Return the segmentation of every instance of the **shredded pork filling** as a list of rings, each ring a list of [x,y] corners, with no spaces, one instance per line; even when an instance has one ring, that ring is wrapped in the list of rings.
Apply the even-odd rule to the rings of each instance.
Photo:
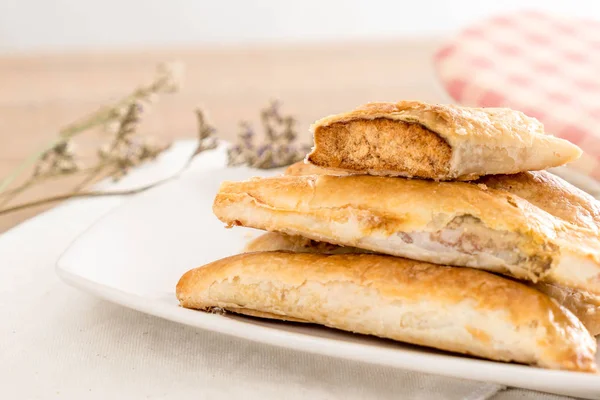
[[[445,229],[433,232],[414,232],[406,235],[411,239],[413,243],[421,247],[436,251],[440,251],[449,250],[472,255],[486,253],[504,261],[507,265],[513,265],[523,261],[524,256],[519,249],[520,236],[516,233],[495,231],[487,227],[477,218],[470,216],[461,216],[455,218],[447,225]]]
[[[442,229],[431,231],[400,232],[385,239],[380,238],[372,240],[368,239],[369,245],[373,245],[383,252],[389,251],[398,255],[432,262],[483,268],[497,272],[504,273],[509,272],[516,276],[530,279],[536,281],[549,270],[552,260],[551,256],[545,255],[529,254],[523,250],[525,239],[521,234],[512,232],[495,230],[488,227],[477,218],[468,215],[456,217]],[[540,244],[539,248],[545,250],[553,246],[549,244]]]

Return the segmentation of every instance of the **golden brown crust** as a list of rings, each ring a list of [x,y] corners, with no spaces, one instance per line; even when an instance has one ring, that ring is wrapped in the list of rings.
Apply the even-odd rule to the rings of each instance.
[[[574,186],[557,176],[545,171],[527,172],[511,175],[498,175],[481,177],[477,182],[495,189],[505,190],[526,200],[537,207],[564,221],[579,227],[592,230],[596,233],[600,232],[600,202],[590,195]]]
[[[258,178],[243,182],[223,182],[212,208],[219,219],[229,225],[239,225],[303,236],[315,240],[347,246],[359,247],[376,252],[418,259],[435,263],[475,267],[507,274],[521,279],[554,283],[600,295],[600,249],[598,236],[589,230],[565,223],[521,198],[504,191],[490,188],[486,185],[461,182],[438,182],[358,175],[342,176],[321,176],[313,175]],[[475,253],[464,247],[464,242],[447,244],[443,230],[458,231],[453,221],[465,218],[475,222],[474,228],[482,230],[484,235],[501,246],[497,259],[481,258],[492,254],[476,245]],[[430,250],[430,244],[413,246],[410,238],[405,240],[403,234],[430,235],[426,240],[437,242],[445,246],[460,246],[459,255]],[[472,240],[483,236],[463,230],[469,248]]]
[[[600,264],[600,202],[588,194],[570,184],[559,177],[544,171],[538,171],[507,175],[499,175],[483,177],[472,183],[484,188],[489,188],[508,192],[526,201],[541,212],[545,212],[553,216],[563,225],[558,232],[557,244],[562,248],[562,260],[555,272],[562,275],[559,279],[548,275],[548,281],[576,288],[585,291],[591,290],[600,294],[600,291],[592,290],[593,286],[597,287],[600,280],[597,268]],[[288,168],[287,174],[302,175],[311,174],[332,175],[331,170],[302,163],[298,163]],[[580,276],[575,280],[565,277],[574,274]],[[335,171],[335,175],[340,175],[340,171]],[[581,274],[576,270],[585,271]]]
[[[575,290],[558,285],[542,283],[531,284],[536,289],[556,300],[564,307],[571,311],[583,324],[587,328],[591,335],[596,336],[600,334],[600,296],[595,295],[584,291]]]
[[[563,225],[555,242],[561,249],[561,261],[547,278],[547,282],[556,284],[558,288],[566,290],[570,287],[574,289],[564,300],[575,299],[572,303],[583,305],[589,310],[595,310],[596,295],[600,295],[598,288],[600,278],[597,269],[600,264],[600,203],[591,196],[560,178],[545,171],[527,172],[512,175],[502,175],[481,177],[477,182],[498,190],[504,190],[522,198],[561,221]],[[596,325],[600,315],[598,311],[591,312],[582,317],[580,312],[575,312],[586,320],[586,325],[595,334],[599,333]],[[596,294],[587,295],[588,290]]]
[[[587,371],[594,371],[595,342],[577,319],[543,294],[517,282],[474,269],[439,266],[395,257],[363,254],[328,255],[279,252],[259,252],[230,257],[187,272],[177,284],[177,297],[183,307],[207,310],[216,307],[230,310],[249,309],[326,325],[331,327],[500,360],[511,360],[553,368]]]
[[[558,285],[553,284],[541,283],[533,284],[532,282],[531,286],[551,297],[558,301],[560,305],[571,311],[584,325],[593,336],[600,335],[600,296],[594,295],[588,292],[575,290]],[[245,250],[254,252],[265,251],[286,251],[306,253],[325,254],[368,253],[368,251],[352,247],[342,247],[326,243],[320,242],[297,236],[293,236],[272,232],[268,232],[251,241]]]
[[[400,232],[436,232],[462,216],[469,216],[482,222],[487,229],[496,231],[501,235],[505,232],[510,232],[517,236],[516,243],[523,256],[520,276],[536,280],[548,271],[558,251],[552,243],[556,228],[552,219],[538,209],[519,198],[508,193],[462,182],[438,182],[355,175],[351,176],[286,176],[253,179],[245,182],[223,182],[212,208],[216,216],[229,225],[239,225],[303,236],[313,239],[341,245],[359,247],[374,251],[387,253],[390,248],[366,247],[366,243],[359,243],[362,238],[374,235],[394,236]],[[345,232],[338,232],[334,226],[340,226]],[[409,256],[404,253],[390,253],[394,255]],[[346,224],[354,230],[342,228]]]
[[[525,230],[538,234],[539,240],[544,236],[551,236],[555,226],[554,221],[527,202],[506,192],[488,188],[483,185],[474,185],[463,182],[437,182],[358,175],[340,176],[279,176],[264,178],[256,178],[239,182],[223,181],[215,200],[214,209],[219,210],[220,203],[233,201],[240,197],[250,197],[252,201],[273,211],[290,212],[315,212],[319,210],[333,212],[338,208],[342,215],[345,208],[358,212],[364,210],[385,219],[384,223],[390,227],[390,233],[398,231],[401,226],[410,230],[422,229],[432,221],[431,214],[440,214],[439,224],[445,225],[458,215],[471,215],[480,219],[488,226],[495,229],[510,230]]]
[[[580,157],[582,150],[567,141],[545,134],[542,124],[518,111],[496,108],[471,108],[452,105],[429,104],[416,101],[403,101],[396,103],[369,103],[353,111],[327,117],[315,122],[311,128],[314,135],[315,147],[306,160],[323,167],[343,169],[376,175],[415,177],[439,180],[470,180],[482,175],[503,173],[508,174],[532,170],[539,170],[564,164]]]
[[[561,178],[546,171],[530,171],[516,174],[504,175],[506,174],[484,176],[472,183],[483,184],[493,189],[503,190],[520,197],[537,207],[570,224],[600,233],[600,202],[592,196]],[[301,161],[291,165],[286,169],[285,174],[292,176],[315,175],[349,175],[350,173],[320,167]]]

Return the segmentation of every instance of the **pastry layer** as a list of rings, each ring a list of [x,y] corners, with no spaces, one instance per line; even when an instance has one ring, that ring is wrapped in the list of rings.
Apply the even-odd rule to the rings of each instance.
[[[562,250],[554,271],[556,277],[548,276],[548,280],[560,283],[570,282],[572,286],[585,290],[590,289],[590,283],[597,281],[597,269],[600,264],[600,202],[587,193],[574,186],[557,176],[545,171],[534,171],[508,175],[485,176],[471,183],[483,188],[488,188],[505,191],[526,201],[533,206],[555,217],[561,225],[558,229],[556,243]],[[303,162],[297,162],[286,169],[286,175],[298,176],[307,175],[352,175],[347,172],[327,169]]]
[[[535,288],[556,300],[564,307],[571,311],[584,325],[593,336],[600,335],[600,296],[583,291],[570,289],[560,285],[541,283],[531,285]]]
[[[439,182],[368,176],[313,176],[257,178],[243,182],[224,182],[212,207],[217,217],[230,226],[239,225],[303,236],[315,240],[442,264],[474,267],[510,275],[535,282],[540,280],[600,294],[600,264],[598,260],[598,239],[587,230],[571,226],[519,197],[502,190],[491,189],[485,185],[460,182]]]
[[[301,320],[331,327],[495,360],[520,362],[548,368],[595,372],[594,356],[597,343],[574,316],[543,294],[520,283],[474,269],[439,266],[395,257],[365,254],[328,255],[281,252],[257,252],[229,257],[187,272],[177,284],[177,297],[183,307],[205,310],[216,308],[274,318]]]
[[[312,125],[311,130],[314,136],[315,147],[307,157],[308,161],[318,166],[376,175],[414,177],[442,180],[471,180],[483,175],[496,174],[509,174],[532,170],[540,170],[565,164],[580,157],[582,150],[568,141],[545,134],[542,123],[517,111],[500,108],[471,108],[452,105],[429,104],[416,101],[402,101],[397,103],[369,103],[349,112],[323,118]]]
[[[563,286],[538,282],[530,285],[556,300],[564,307],[571,311],[584,325],[593,336],[600,335],[600,296],[594,295],[588,292],[567,288]],[[287,251],[303,253],[330,254],[365,253],[369,251],[351,247],[339,246],[316,241],[298,236],[292,236],[275,232],[267,232],[249,242],[244,250],[246,252],[273,251]]]
[[[548,273],[554,264],[558,251],[552,240],[556,229],[553,219],[528,203],[507,193],[460,182],[436,182],[367,176],[285,176],[268,178],[258,178],[242,182],[223,182],[212,209],[220,219],[229,225],[240,225],[304,236],[311,239],[444,264],[487,268],[499,272],[509,272],[519,277],[537,280]]]
[[[584,229],[588,229],[596,233],[600,233],[600,202],[592,196],[569,183],[563,179],[546,171],[535,171],[509,175],[498,175],[481,177],[476,183],[481,183],[495,189],[505,190],[526,200],[537,207],[564,221]],[[307,168],[300,168],[299,163],[296,168],[298,175],[302,171],[309,172]]]

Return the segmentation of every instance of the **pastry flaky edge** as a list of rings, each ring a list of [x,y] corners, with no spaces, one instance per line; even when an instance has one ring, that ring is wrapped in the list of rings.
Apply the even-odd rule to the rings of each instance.
[[[403,101],[396,103],[369,103],[350,112],[329,116],[315,122],[310,128],[314,138],[315,147],[307,157],[308,161],[318,166],[358,172],[375,175],[414,177],[441,180],[471,180],[483,175],[496,174],[509,174],[558,166],[575,160],[583,154],[577,146],[565,140],[546,134],[542,125],[537,119],[529,117],[521,112],[504,108],[470,108],[453,105],[429,104],[417,101]]]
[[[538,282],[527,284],[554,299],[561,305],[573,313],[583,324],[593,337],[600,334],[600,296],[594,295],[588,292],[568,288],[558,285]],[[303,253],[332,254],[370,253],[366,250],[347,246],[339,246],[313,240],[299,236],[292,236],[276,232],[267,232],[249,241],[243,252],[285,251]]]
[[[596,343],[576,317],[543,294],[517,282],[474,269],[439,266],[395,257],[365,254],[328,255],[284,252],[257,252],[229,257],[192,270],[183,275],[177,285],[177,297],[183,307],[210,311],[215,308],[250,315],[315,323],[334,328],[501,361],[513,361],[547,368],[591,372],[596,371],[595,359]]]
[[[315,240],[339,245],[356,247],[376,252],[441,264],[479,268],[511,276],[536,283],[540,281],[600,294],[600,250],[598,235],[591,230],[567,223],[523,199],[504,190],[490,188],[486,185],[461,182],[439,182],[358,175],[336,176],[320,175],[256,178],[241,182],[224,182],[215,198],[212,210],[218,218],[229,226],[238,225],[302,236]]]
[[[484,176],[470,183],[481,185],[494,189],[503,190],[519,197],[568,224],[595,232],[600,234],[600,201],[589,194],[556,175],[546,171],[528,171],[515,174],[504,174]],[[321,175],[342,176],[358,174],[320,167],[303,161],[299,161],[287,167],[283,174],[290,176]]]

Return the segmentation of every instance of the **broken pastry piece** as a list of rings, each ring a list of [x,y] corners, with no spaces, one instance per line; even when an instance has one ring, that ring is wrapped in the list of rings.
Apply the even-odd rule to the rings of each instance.
[[[571,289],[558,285],[538,282],[528,284],[558,301],[560,305],[572,312],[583,324],[593,336],[600,335],[600,296],[594,295],[588,292]],[[275,251],[287,251],[303,253],[330,254],[368,253],[368,251],[353,247],[339,246],[316,241],[302,237],[273,232],[267,232],[249,242],[244,250],[246,252]]]
[[[510,174],[532,170],[540,170],[565,164],[579,158],[582,152],[577,146],[567,141],[544,133],[543,125],[537,120],[517,111],[500,108],[471,108],[452,105],[429,104],[416,101],[404,101],[396,103],[369,103],[350,112],[331,116],[319,120],[311,127],[314,137],[315,147],[307,157],[308,162],[322,167],[365,174],[424,178],[438,180],[473,180],[480,176],[494,174]]]
[[[217,308],[237,313],[277,319],[311,322],[334,328],[501,361],[513,361],[547,368],[591,372],[596,370],[594,358],[596,342],[572,314],[541,293],[520,283],[474,269],[439,266],[395,257],[365,254],[328,255],[281,252],[259,252],[242,254],[217,261],[185,273],[177,285],[177,296],[182,307],[205,310]]]
[[[600,253],[597,236],[589,230],[568,224],[519,197],[502,190],[491,189],[485,185],[460,182],[437,182],[357,175],[345,176],[323,176],[312,175],[257,178],[242,182],[223,182],[212,207],[215,215],[229,226],[239,225],[306,237],[310,239],[339,245],[356,247],[376,252],[436,263],[478,268],[505,274],[528,281],[552,283],[600,294]]]

